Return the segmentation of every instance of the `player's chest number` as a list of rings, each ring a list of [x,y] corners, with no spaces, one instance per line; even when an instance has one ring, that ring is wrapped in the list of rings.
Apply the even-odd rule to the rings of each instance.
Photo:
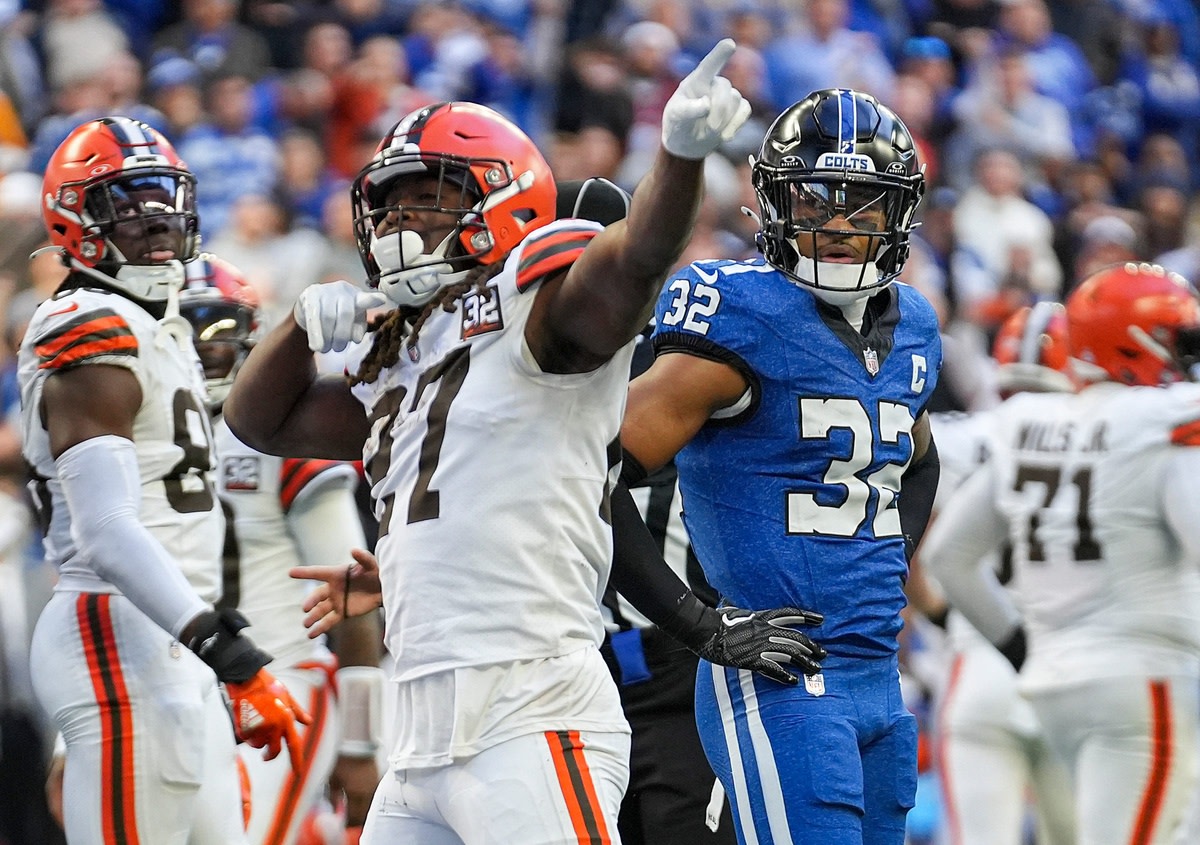
[[[839,503],[819,502],[816,494],[808,492],[789,492],[787,496],[787,528],[791,534],[816,534],[843,537],[854,537],[866,522],[871,497],[878,501],[872,524],[874,537],[901,536],[899,512],[895,505],[902,475],[912,456],[911,448],[903,461],[886,461],[874,472],[866,472],[876,461],[876,449],[881,445],[898,446],[902,434],[911,437],[913,419],[907,406],[889,401],[878,401],[878,436],[876,440],[868,410],[859,399],[844,398],[800,397],[799,402],[800,436],[803,441],[829,440],[835,430],[849,431],[850,448],[848,456],[832,458],[823,475],[823,489],[840,488],[845,496]]]
[[[419,376],[408,412],[415,412],[427,388],[432,384],[437,383],[437,392],[429,404],[426,415],[426,429],[419,452],[417,476],[409,498],[406,521],[410,524],[437,518],[440,514],[440,493],[431,486],[432,478],[439,464],[450,407],[463,385],[469,369],[469,346],[461,346]],[[368,463],[368,472],[373,484],[378,484],[386,476],[392,457],[393,431],[406,394],[405,388],[400,387],[386,393],[377,404],[371,416],[371,425],[382,425],[378,447]],[[380,537],[387,533],[392,519],[396,493],[385,497],[383,512],[380,517]]]

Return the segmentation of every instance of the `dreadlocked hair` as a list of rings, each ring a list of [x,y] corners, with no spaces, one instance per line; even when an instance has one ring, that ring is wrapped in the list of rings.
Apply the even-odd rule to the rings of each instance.
[[[437,308],[452,314],[456,309],[459,297],[473,287],[482,293],[487,291],[487,283],[503,269],[504,261],[489,265],[473,268],[463,280],[443,288],[427,303],[412,322],[411,329],[407,324],[413,313],[410,309],[396,309],[368,328],[373,334],[372,346],[363,359],[356,374],[352,376],[347,376],[350,386],[365,383],[374,383],[380,374],[397,363],[402,348],[406,345],[410,348],[416,347],[422,326]]]

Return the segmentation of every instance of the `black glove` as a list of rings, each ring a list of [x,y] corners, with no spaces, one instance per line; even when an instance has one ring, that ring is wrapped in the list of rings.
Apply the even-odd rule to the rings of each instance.
[[[794,685],[798,683],[797,675],[785,668],[785,664],[797,666],[806,676],[820,673],[820,661],[826,657],[825,649],[806,635],[787,626],[815,626],[824,622],[822,614],[793,607],[754,612],[735,607],[710,608],[689,592],[681,601],[675,618],[665,630],[702,658],[716,664],[754,671],[780,683]]]
[[[248,620],[239,612],[230,608],[203,612],[190,625],[185,644],[211,668],[222,683],[243,683],[249,680],[271,661],[271,656],[259,649],[248,639],[239,635],[239,631],[249,626]]]
[[[1018,673],[1021,668],[1026,656],[1027,644],[1025,630],[1022,625],[1018,625],[1006,640],[996,647]]]

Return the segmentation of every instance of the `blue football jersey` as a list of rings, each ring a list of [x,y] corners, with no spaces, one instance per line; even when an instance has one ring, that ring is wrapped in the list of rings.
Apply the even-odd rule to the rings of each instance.
[[[744,262],[698,261],[669,279],[657,303],[654,344],[657,354],[684,352],[728,363],[743,373],[752,387],[744,401],[709,421],[677,457],[685,522],[708,581],[732,604],[752,608],[795,605],[823,613],[826,621],[813,635],[834,655],[879,656],[896,651],[907,566],[898,508],[901,475],[913,457],[912,427],[934,390],[942,359],[937,317],[928,301],[908,285],[893,283],[869,302],[865,336],[850,326],[836,308],[826,305],[760,259]]]

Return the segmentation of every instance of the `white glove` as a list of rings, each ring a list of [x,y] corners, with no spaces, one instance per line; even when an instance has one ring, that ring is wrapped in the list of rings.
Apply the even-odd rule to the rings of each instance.
[[[387,304],[387,297],[379,291],[366,292],[347,281],[340,281],[309,285],[299,296],[294,306],[293,315],[298,327],[307,332],[309,349],[319,353],[344,350],[350,343],[362,340],[366,332],[367,311]]]
[[[751,105],[727,79],[718,75],[736,48],[734,40],[727,38],[721,40],[687,77],[683,79],[664,108],[662,118],[662,146],[671,154],[684,159],[702,159],[724,142],[730,140],[750,115]]]

